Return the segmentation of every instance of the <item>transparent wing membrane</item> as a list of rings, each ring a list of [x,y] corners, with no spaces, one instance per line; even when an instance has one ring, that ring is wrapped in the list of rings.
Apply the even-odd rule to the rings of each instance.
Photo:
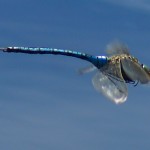
[[[99,72],[93,77],[92,81],[93,85],[96,90],[100,92],[115,103],[118,104],[125,102],[127,98],[128,94],[127,88],[125,83],[123,82],[118,81],[115,79],[105,75],[106,74],[104,74],[100,72]]]
[[[80,75],[84,74],[89,73],[98,69],[93,65],[91,65],[86,67],[85,67],[78,70],[79,74],[82,74]]]
[[[95,89],[103,94],[108,98],[113,101],[113,102],[117,104],[125,102],[127,98],[128,93],[126,84],[122,76],[120,66],[120,61],[118,60],[114,60],[112,61],[111,61],[104,67],[93,77],[92,82]]]
[[[124,44],[117,41],[112,43],[111,43],[107,45],[106,51],[108,55],[112,55],[125,54],[129,55],[129,50],[127,46],[127,45]]]

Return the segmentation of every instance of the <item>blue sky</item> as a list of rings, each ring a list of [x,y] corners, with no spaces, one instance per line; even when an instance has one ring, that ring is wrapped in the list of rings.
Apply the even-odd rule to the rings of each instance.
[[[0,83],[0,149],[7,150],[23,150],[30,149],[35,150],[48,149],[57,150],[97,150],[101,149],[108,150],[112,149],[119,150],[127,150],[140,149],[149,150],[150,146],[150,128],[149,113],[150,115],[149,87],[139,85],[135,88],[129,85],[129,94],[127,102],[121,105],[115,105],[94,90],[91,81],[93,74],[88,74],[80,77],[77,73],[78,69],[88,65],[88,63],[78,59],[61,56],[45,55],[46,56],[34,55],[14,54],[0,53],[0,69],[1,67]],[[11,1],[7,0],[1,0],[0,5],[0,46],[28,46],[47,47],[69,49],[89,53],[95,55],[105,55],[105,49],[107,44],[113,40],[118,39],[128,44],[132,54],[139,58],[140,62],[150,65],[149,57],[150,53],[149,49],[150,47],[150,2],[141,0],[99,0],[47,0],[43,1],[37,0],[24,0],[26,1],[15,0]]]

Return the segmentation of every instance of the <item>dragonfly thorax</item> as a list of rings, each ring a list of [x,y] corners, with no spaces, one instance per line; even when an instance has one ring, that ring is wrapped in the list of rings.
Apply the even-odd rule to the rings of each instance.
[[[131,83],[137,85],[138,82],[142,83],[140,84],[145,84],[149,82],[150,80],[150,69],[146,66],[140,63],[137,58],[133,57],[129,55],[130,56],[124,57],[126,58],[121,59],[120,63],[121,65],[121,69],[122,75],[124,79],[127,83]]]
[[[114,55],[109,58],[109,60],[110,64],[114,65],[117,69],[118,67],[118,77],[127,83],[135,83],[135,80],[131,77],[133,76],[129,73],[128,69],[126,69],[125,65],[128,63],[126,62],[127,60],[134,61],[134,57],[133,59],[130,55],[124,54],[120,54],[122,55]],[[130,67],[129,65],[128,68]]]
[[[127,74],[123,68],[122,63],[121,66],[121,70],[122,76],[126,83],[134,83],[134,82]]]

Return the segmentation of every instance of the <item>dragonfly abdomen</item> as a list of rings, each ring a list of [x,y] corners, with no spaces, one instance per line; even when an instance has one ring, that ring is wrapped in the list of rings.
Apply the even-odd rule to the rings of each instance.
[[[62,55],[74,57],[82,59],[90,62],[98,68],[100,68],[107,63],[107,57],[105,56],[95,56],[80,52],[68,50],[59,49],[51,48],[45,48],[29,47],[8,47],[6,48],[1,48],[1,50],[5,51],[3,52],[7,52],[12,53],[10,52],[17,53],[34,54],[47,54]]]

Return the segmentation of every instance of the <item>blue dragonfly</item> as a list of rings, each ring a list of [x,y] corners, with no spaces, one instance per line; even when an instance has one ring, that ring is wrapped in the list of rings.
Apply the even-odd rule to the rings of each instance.
[[[48,48],[26,47],[14,47],[0,48],[1,51],[9,53],[15,53],[36,54],[47,54],[62,55],[74,57],[85,60],[91,63],[93,65],[92,66],[85,68],[81,69],[80,72],[82,74],[95,70],[97,70],[97,72],[92,79],[92,82],[95,89],[100,92],[109,99],[115,103],[118,104],[125,102],[128,96],[127,83],[137,85],[138,83],[145,84],[149,83],[150,81],[150,69],[145,65],[140,63],[137,58],[136,58],[131,55],[130,54],[128,49],[126,45],[120,43],[116,43],[114,44],[110,44],[108,47],[108,51],[107,49],[108,56],[95,56],[80,52],[69,50],[58,49],[52,48]]]

